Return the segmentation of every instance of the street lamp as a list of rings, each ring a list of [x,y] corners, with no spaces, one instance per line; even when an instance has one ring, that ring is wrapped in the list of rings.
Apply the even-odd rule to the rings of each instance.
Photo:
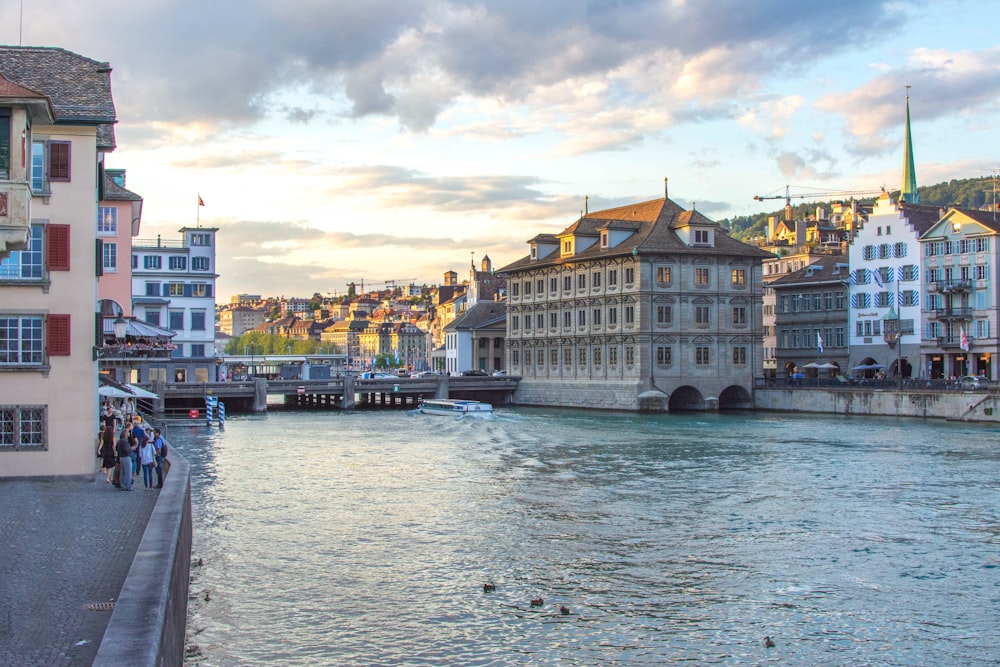
[[[120,341],[125,339],[127,335],[128,323],[119,313],[113,323],[114,332],[116,340]]]

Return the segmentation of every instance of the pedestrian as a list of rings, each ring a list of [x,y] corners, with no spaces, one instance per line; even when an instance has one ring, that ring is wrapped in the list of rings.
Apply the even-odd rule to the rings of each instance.
[[[133,470],[135,475],[138,475],[141,468],[138,463],[138,451],[142,443],[145,436],[145,430],[142,425],[140,417],[136,416],[132,428],[132,441],[133,453],[132,457],[133,461]]]
[[[116,452],[121,466],[120,481],[120,489],[127,491],[133,491],[132,482],[132,460],[133,452],[129,441],[130,437],[129,433],[123,429],[116,446]]]
[[[112,483],[113,479],[114,470],[117,464],[115,448],[114,431],[105,427],[101,430],[101,444],[99,454],[102,460],[101,468],[106,471],[106,483]]]
[[[153,469],[156,465],[155,452],[153,445],[148,437],[144,436],[139,449],[139,457],[142,468],[144,488],[151,489],[154,487],[153,480]]]
[[[135,413],[135,407],[133,402],[131,398],[125,400],[123,408],[123,412],[126,422],[132,420]]]
[[[162,488],[164,472],[163,466],[166,450],[166,446],[162,437],[160,429],[156,428],[154,432],[153,444],[156,464],[157,488]]]

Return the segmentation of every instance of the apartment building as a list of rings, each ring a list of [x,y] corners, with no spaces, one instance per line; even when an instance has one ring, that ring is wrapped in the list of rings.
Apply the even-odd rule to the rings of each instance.
[[[0,475],[7,477],[65,475],[91,476],[95,471],[94,438],[98,428],[98,406],[95,322],[97,316],[97,257],[95,253],[95,222],[104,181],[101,175],[104,154],[114,150],[116,113],[111,92],[110,65],[58,48],[0,46],[0,355]]]

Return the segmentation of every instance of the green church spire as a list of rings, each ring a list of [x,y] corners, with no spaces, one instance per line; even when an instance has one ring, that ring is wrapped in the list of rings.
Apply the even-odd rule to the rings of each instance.
[[[904,159],[902,185],[900,198],[902,202],[913,204],[919,203],[919,195],[917,189],[912,144],[910,122],[909,99],[908,91],[910,87],[907,84],[906,107],[906,117],[905,138]]]

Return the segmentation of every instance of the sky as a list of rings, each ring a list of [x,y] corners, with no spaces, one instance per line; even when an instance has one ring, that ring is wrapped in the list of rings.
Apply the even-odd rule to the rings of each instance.
[[[527,241],[539,233],[559,233],[587,211],[661,198],[667,185],[671,200],[716,219],[778,210],[784,202],[753,196],[866,191],[901,187],[906,97],[909,93],[918,186],[994,174],[1000,165],[1000,2],[955,0],[805,2],[801,0],[211,0],[0,0],[0,43],[61,47],[112,65],[117,145],[106,165],[127,170],[127,187],[144,198],[141,238],[176,238],[182,225],[217,227],[218,300],[240,293],[280,296],[340,295],[349,281],[378,289],[389,283],[437,284],[450,269],[463,276],[487,254],[499,269],[529,253]]]

